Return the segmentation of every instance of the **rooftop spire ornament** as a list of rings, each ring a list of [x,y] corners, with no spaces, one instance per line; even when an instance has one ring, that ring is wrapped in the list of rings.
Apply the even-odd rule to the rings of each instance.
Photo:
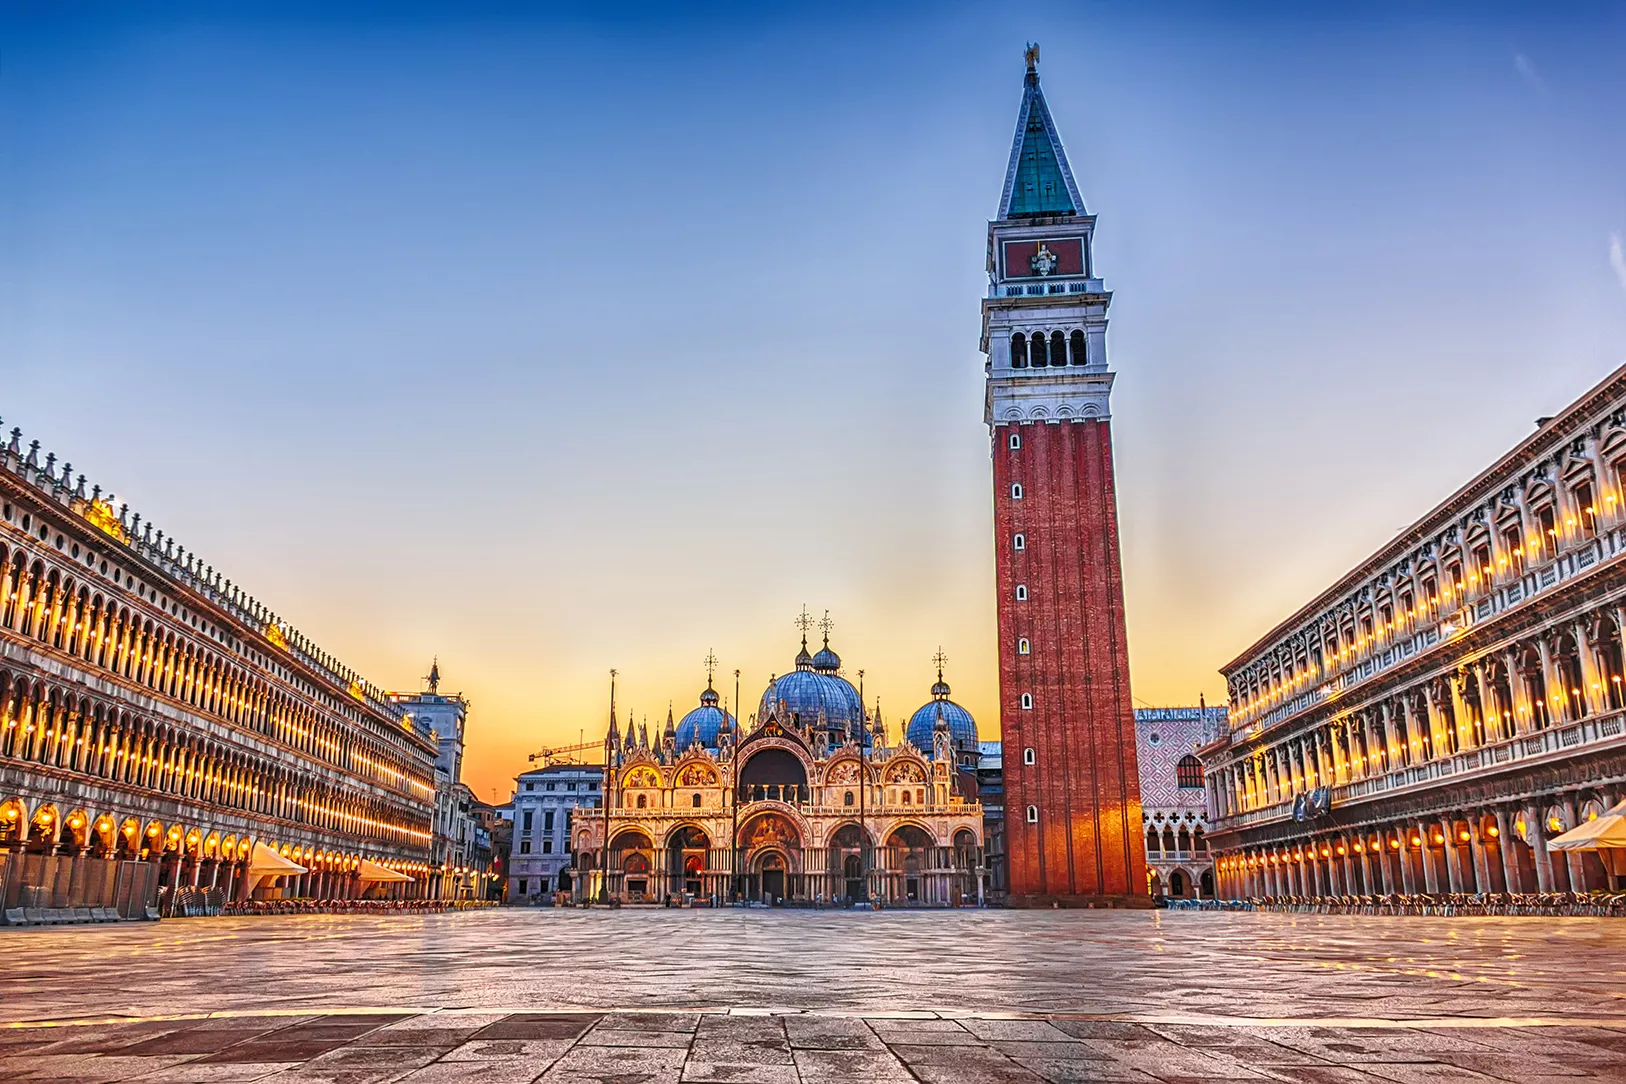
[[[1028,73],[1035,73],[1037,64],[1040,58],[1040,51],[1038,43],[1028,43],[1025,50],[1024,57]]]
[[[714,676],[718,661],[713,651],[708,649],[708,653],[702,664],[706,667],[707,679],[707,689],[711,688],[713,684]]]

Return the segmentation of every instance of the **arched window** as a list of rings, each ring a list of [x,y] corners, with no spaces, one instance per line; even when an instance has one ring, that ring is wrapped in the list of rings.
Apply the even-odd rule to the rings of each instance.
[[[1016,551],[1024,551],[1026,547],[1026,542],[1024,534],[1019,533],[1013,536],[1013,549]]]
[[[1008,447],[1012,450],[1019,450],[1021,447],[1021,438],[1019,434],[1015,433],[1011,433],[1008,438]]]
[[[850,807],[854,805],[855,796],[853,791],[849,790],[844,793],[844,806]]]
[[[1028,655],[1030,652],[1030,641],[1026,638],[1019,638],[1017,644],[1017,651],[1019,655]]]
[[[1179,788],[1201,788],[1203,784],[1203,768],[1200,760],[1193,755],[1188,754],[1179,760],[1176,767],[1177,784]]]
[[[1087,364],[1086,338],[1081,330],[1074,330],[1071,334],[1069,340],[1071,365],[1082,366]]]
[[[702,803],[702,798],[700,794],[697,793],[692,796],[692,807],[697,809],[701,807]]]
[[[1026,601],[1028,598],[1028,590],[1026,585],[1020,584],[1015,586],[1015,599],[1018,601]]]
[[[1553,667],[1559,680],[1559,688],[1555,690],[1558,695],[1553,698],[1556,707],[1560,696],[1568,706],[1571,718],[1580,719],[1587,714],[1586,700],[1581,691],[1583,681],[1579,660],[1578,646],[1574,637],[1566,633],[1556,638],[1551,647],[1551,658]]]
[[[1023,761],[1024,765],[1031,766],[1036,763],[1036,754],[1034,748],[1028,747],[1023,750]]]
[[[1067,365],[1067,340],[1062,331],[1056,331],[1051,334],[1049,354],[1052,366],[1058,367]]]
[[[1033,707],[1033,698],[1031,694],[1024,692],[1021,696],[1020,702],[1022,710],[1031,710]]]
[[[1601,673],[1604,696],[1610,709],[1619,711],[1623,704],[1623,683],[1622,654],[1614,621],[1606,616],[1601,616],[1594,627],[1591,639],[1597,646],[1596,660]]]
[[[1045,336],[1041,333],[1035,333],[1031,341],[1031,364],[1035,367],[1045,367],[1047,363],[1047,346]]]
[[[1029,805],[1026,809],[1026,823],[1037,823],[1039,819],[1037,806],[1033,805]]]
[[[902,804],[907,806],[912,804],[912,792],[906,788],[904,788],[901,795]]]
[[[641,809],[647,808],[647,797],[640,793],[636,798],[636,808]]]
[[[1020,483],[1013,483],[1010,488],[1011,498],[1014,500],[1019,500],[1023,498],[1023,488]]]
[[[1012,335],[1011,344],[1011,368],[1024,368],[1028,366],[1028,355],[1026,338],[1022,333]]]

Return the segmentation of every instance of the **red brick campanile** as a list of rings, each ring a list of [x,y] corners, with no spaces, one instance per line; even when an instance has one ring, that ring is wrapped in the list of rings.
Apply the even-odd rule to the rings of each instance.
[[[1096,276],[1091,253],[1095,218],[1086,213],[1037,79],[1037,49],[1030,46],[1022,105],[998,216],[989,228],[989,294],[983,303],[982,351],[989,356],[985,415],[991,431],[1006,833],[1010,902],[1018,906],[1149,906],[1128,662],[1109,408],[1113,377],[1106,360],[1107,310],[1112,296]]]

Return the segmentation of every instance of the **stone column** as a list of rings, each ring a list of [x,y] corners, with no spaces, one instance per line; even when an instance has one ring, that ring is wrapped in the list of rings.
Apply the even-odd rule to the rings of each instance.
[[[1440,721],[1438,708],[1435,702],[1432,682],[1424,682],[1421,689],[1423,700],[1423,718],[1419,721],[1420,737],[1427,735],[1422,744],[1421,751],[1425,759],[1431,760],[1447,755],[1449,747],[1443,741],[1443,728]]]
[[[1516,659],[1512,651],[1503,653],[1502,659],[1507,677],[1511,703],[1503,708],[1509,713],[1504,722],[1509,737],[1529,733],[1533,725],[1533,717],[1528,709],[1526,684],[1518,668]]]
[[[1576,645],[1577,659],[1581,673],[1582,695],[1588,715],[1604,714],[1609,710],[1606,691],[1603,686],[1605,679],[1601,674],[1595,651],[1588,638],[1584,623],[1578,622],[1570,628]]]
[[[1562,852],[1567,864],[1571,891],[1586,891],[1586,883],[1584,861],[1584,854],[1574,851]],[[1581,824],[1579,807],[1575,795],[1571,794],[1562,798],[1562,805],[1566,812],[1568,821],[1572,827]]]
[[[1572,713],[1569,706],[1570,700],[1567,686],[1554,665],[1549,645],[1544,637],[1538,637],[1535,641],[1539,656],[1546,700],[1544,707],[1550,726],[1557,726],[1568,720]],[[1560,707],[1555,709],[1553,697],[1556,690],[1560,695]]]
[[[1443,891],[1445,887],[1440,884],[1438,871],[1432,860],[1432,849],[1433,843],[1429,826],[1420,821],[1415,827],[1420,837],[1420,850],[1423,868],[1424,891],[1433,894]]]
[[[1465,879],[1463,874],[1459,841],[1456,837],[1456,829],[1454,820],[1447,820],[1442,826],[1442,833],[1444,837],[1443,852],[1446,862],[1448,890],[1453,893],[1465,892]]]
[[[1472,722],[1462,694],[1462,684],[1458,679],[1458,675],[1453,673],[1445,678],[1451,701],[1453,722],[1456,738],[1455,746],[1459,751],[1476,748],[1478,743],[1473,740]],[[1465,675],[1462,680],[1468,680]]]
[[[1418,882],[1416,869],[1410,859],[1415,848],[1411,843],[1412,831],[1399,825],[1401,847],[1392,853],[1399,865],[1403,894],[1414,895],[1424,890]]]
[[[1469,848],[1475,876],[1477,891],[1483,893],[1493,892],[1495,888],[1494,879],[1491,875],[1489,860],[1482,837],[1483,825],[1483,811],[1474,811],[1469,814],[1471,818],[1468,826],[1470,835]]]
[[[1505,891],[1512,893],[1524,892],[1524,885],[1513,849],[1512,819],[1505,808],[1499,807],[1493,810],[1498,831],[1498,852],[1502,868]]]
[[[1541,819],[1545,811],[1538,809],[1536,823],[1527,825],[1534,837],[1535,842],[1531,843],[1537,880],[1537,891],[1542,893],[1554,891],[1555,887],[1550,854],[1545,845],[1545,826]]]

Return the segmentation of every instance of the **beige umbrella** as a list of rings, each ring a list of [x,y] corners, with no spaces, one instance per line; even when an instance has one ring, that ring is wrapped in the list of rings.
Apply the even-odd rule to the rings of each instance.
[[[363,858],[360,862],[357,876],[359,880],[366,881],[393,882],[413,882],[414,878],[367,859]]]
[[[307,872],[306,868],[290,861],[265,844],[257,841],[254,845],[247,872],[254,875],[275,876],[296,876]]]
[[[245,873],[251,879],[249,883],[251,891],[269,879],[284,876],[297,876],[306,872],[306,868],[288,860],[264,843],[256,841]]]
[[[1626,874],[1626,799],[1602,815],[1586,821],[1548,841],[1548,849],[1552,851],[1596,851],[1612,881]]]

